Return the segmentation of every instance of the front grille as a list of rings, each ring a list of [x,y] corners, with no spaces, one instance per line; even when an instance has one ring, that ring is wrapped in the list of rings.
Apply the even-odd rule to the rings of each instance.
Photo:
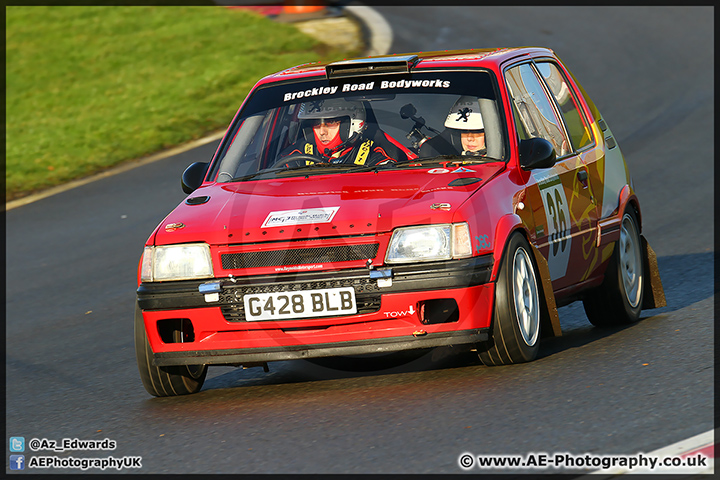
[[[278,292],[291,292],[295,291],[325,289],[345,287],[354,287],[358,314],[371,313],[380,310],[381,297],[376,281],[367,277],[356,277],[333,280],[322,280],[291,283],[242,286],[225,286],[220,294],[219,299],[221,310],[226,320],[230,322],[246,321],[244,310],[243,296],[247,294],[256,294]]]
[[[374,259],[378,251],[379,244],[348,245],[329,247],[321,247],[241,253],[230,253],[221,255],[222,268],[227,270],[236,269],[308,264],[329,263]]]

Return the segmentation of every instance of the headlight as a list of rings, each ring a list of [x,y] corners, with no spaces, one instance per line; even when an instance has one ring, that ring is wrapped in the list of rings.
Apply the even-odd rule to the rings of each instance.
[[[470,257],[472,253],[470,239],[469,228],[466,223],[399,228],[395,230],[389,244],[386,256],[386,263],[390,264],[445,260]]]
[[[151,247],[145,247],[142,262],[141,280],[145,282],[178,280],[213,277],[213,272],[209,246],[204,244],[188,244]]]

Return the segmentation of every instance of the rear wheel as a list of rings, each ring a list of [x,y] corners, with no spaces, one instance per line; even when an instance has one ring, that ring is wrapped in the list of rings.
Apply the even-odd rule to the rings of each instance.
[[[632,208],[625,212],[621,223],[620,238],[616,244],[607,269],[604,280],[600,287],[589,292],[583,300],[584,308],[589,321],[594,325],[599,327],[621,325],[636,322],[639,318],[642,305],[645,276],[643,265],[642,247],[636,216]]]
[[[484,364],[490,366],[527,362],[535,359],[538,351],[540,332],[540,301],[536,270],[532,257],[530,246],[521,234],[517,233],[511,237],[502,259],[495,291],[495,303],[492,330],[492,337],[489,342],[478,347],[478,355]]]
[[[181,395],[195,393],[201,389],[207,374],[207,365],[167,366],[159,367],[152,365],[153,352],[148,340],[141,310],[136,303],[134,326],[134,333],[136,356],[139,372],[144,388],[152,395],[160,397]]]

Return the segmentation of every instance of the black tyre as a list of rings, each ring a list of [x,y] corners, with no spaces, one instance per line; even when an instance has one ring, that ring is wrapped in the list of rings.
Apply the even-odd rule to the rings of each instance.
[[[159,367],[152,365],[153,352],[148,340],[141,311],[136,303],[134,326],[134,333],[136,356],[139,372],[144,388],[152,395],[160,397],[182,395],[196,393],[201,389],[207,374],[207,365],[202,365]]]
[[[625,213],[621,222],[620,237],[616,244],[601,286],[589,292],[583,300],[584,309],[589,320],[593,325],[601,327],[622,325],[636,322],[639,318],[642,305],[645,274],[643,267],[642,245],[635,213],[630,207]]]
[[[538,353],[540,333],[540,296],[537,278],[537,270],[534,263],[530,246],[521,234],[515,233],[510,239],[502,259],[495,291],[495,302],[492,326],[492,337],[486,344],[478,346],[478,354],[482,362],[487,366],[503,365],[533,361]]]

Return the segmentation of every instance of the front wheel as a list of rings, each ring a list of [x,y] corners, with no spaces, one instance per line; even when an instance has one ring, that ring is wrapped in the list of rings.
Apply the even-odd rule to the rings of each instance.
[[[207,365],[171,366],[159,367],[152,365],[153,352],[148,340],[141,310],[136,303],[134,326],[134,333],[136,356],[140,376],[144,387],[150,394],[158,397],[182,395],[196,393],[201,389],[207,374]]]
[[[490,366],[527,362],[535,359],[539,348],[540,326],[540,301],[536,270],[532,257],[530,246],[521,234],[517,233],[511,237],[502,259],[495,290],[495,301],[492,330],[492,337],[489,342],[478,347],[478,355],[484,364]]]
[[[593,325],[601,327],[622,325],[636,322],[639,318],[643,301],[644,277],[642,247],[637,220],[633,210],[629,209],[625,213],[621,222],[620,237],[615,246],[601,286],[589,292],[583,300],[584,309],[589,320]]]

